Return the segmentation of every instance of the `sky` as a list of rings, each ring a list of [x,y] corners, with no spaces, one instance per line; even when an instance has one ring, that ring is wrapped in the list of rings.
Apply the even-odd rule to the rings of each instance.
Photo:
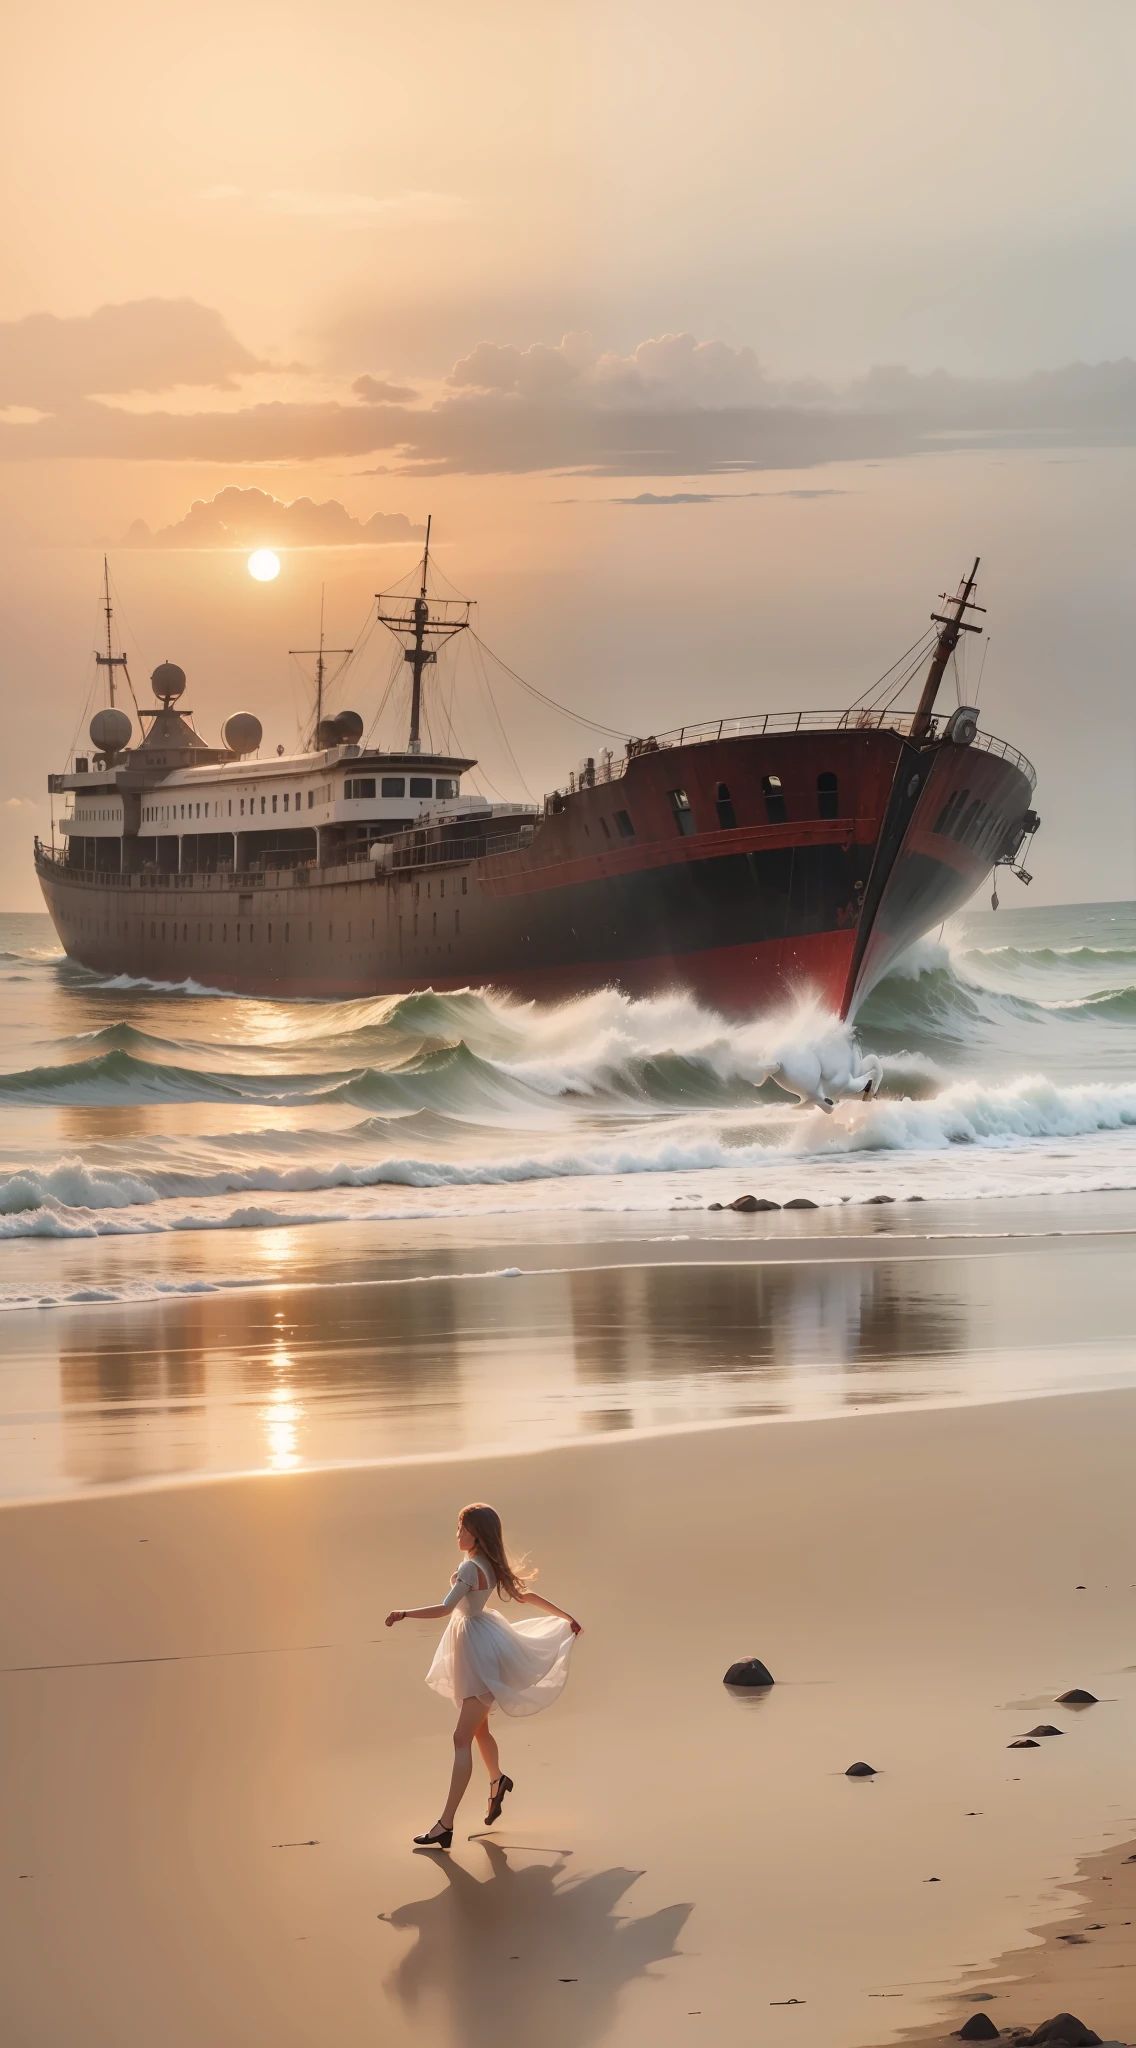
[[[138,694],[158,659],[180,660],[203,732],[240,707],[258,712],[270,743],[295,744],[306,702],[292,648],[312,645],[322,597],[331,642],[361,647],[344,686],[369,721],[391,667],[372,598],[411,569],[431,513],[440,570],[478,602],[478,631],[508,666],[585,717],[634,733],[740,711],[847,705],[918,636],[933,605],[979,554],[990,641],[980,683],[983,722],[1029,754],[1039,771],[1035,901],[1136,895],[1131,535],[1136,433],[1136,11],[1127,0],[736,0],[576,0],[562,7],[355,4],[115,5],[99,14],[62,0],[10,16],[0,160],[0,597],[7,733],[0,769],[0,908],[37,908],[29,841],[48,827],[45,775],[66,762],[89,704],[104,549]],[[487,789],[541,793],[602,743],[469,655],[443,681],[463,745],[483,759]],[[255,585],[246,558],[257,543],[281,552],[279,581]]]

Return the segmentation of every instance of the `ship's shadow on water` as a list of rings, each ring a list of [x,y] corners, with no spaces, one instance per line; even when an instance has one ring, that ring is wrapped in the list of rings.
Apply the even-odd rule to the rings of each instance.
[[[539,2040],[544,2048],[587,2048],[608,2035],[623,1990],[671,1957],[693,1906],[680,1902],[636,1919],[620,1907],[641,1873],[617,1867],[577,1877],[568,1874],[567,1852],[480,1841],[470,1844],[471,1868],[445,1855],[424,1857],[439,1871],[437,1889],[382,1916],[395,1930],[415,1932],[414,1944],[385,1980],[385,1988],[413,2015],[441,2004],[456,2048],[515,2048]],[[482,1854],[489,1865],[484,1877],[476,1869]]]

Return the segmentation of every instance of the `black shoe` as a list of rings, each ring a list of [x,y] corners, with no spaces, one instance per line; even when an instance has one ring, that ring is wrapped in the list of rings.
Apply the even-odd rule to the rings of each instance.
[[[491,1826],[501,1814],[505,1795],[514,1789],[513,1779],[503,1774],[493,1781],[496,1787],[496,1791],[492,1791],[485,1818],[485,1826]]]
[[[413,1838],[415,1846],[449,1850],[453,1840],[453,1829],[438,1822],[428,1832]]]

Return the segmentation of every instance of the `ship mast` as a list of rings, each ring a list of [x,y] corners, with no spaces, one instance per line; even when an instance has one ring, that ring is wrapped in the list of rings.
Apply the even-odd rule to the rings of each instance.
[[[113,651],[112,628],[112,606],[109,589],[109,570],[107,558],[104,554],[104,608],[106,623],[106,655],[96,652],[96,666],[108,668],[108,687],[110,708],[115,708],[115,668],[127,668],[127,657],[125,653],[115,655]]]
[[[378,611],[377,618],[399,638],[407,636],[403,659],[412,666],[411,718],[408,751],[413,754],[421,753],[422,674],[425,667],[437,662],[437,648],[470,625],[470,600],[435,600],[432,611],[427,599],[427,582],[432,514],[427,523],[419,595],[411,601],[394,594],[377,594]],[[391,606],[408,605],[410,610],[390,610]],[[434,646],[426,646],[428,637],[434,641]]]
[[[316,656],[316,686],[314,724],[310,739],[316,742],[323,717],[323,699],[326,670],[325,655],[331,653],[349,656],[355,651],[351,648],[326,649],[324,642],[324,620],[325,586],[321,584],[321,598],[319,644],[317,649],[289,650],[291,656]]]
[[[948,613],[931,615],[933,621],[941,626],[911,729],[911,740],[921,744],[931,736],[934,706],[947,664],[956,647],[963,632],[981,633],[983,628],[966,620],[963,615],[968,609],[985,613],[985,608],[972,603],[971,597],[976,581],[980,558],[975,559],[970,575],[961,582],[954,598],[949,600],[946,593],[941,593],[941,601],[954,609]]]

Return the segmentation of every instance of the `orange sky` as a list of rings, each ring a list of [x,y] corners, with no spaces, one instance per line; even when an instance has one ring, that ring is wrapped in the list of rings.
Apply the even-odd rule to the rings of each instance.
[[[1136,14],[1126,2],[823,0],[619,4],[386,6],[84,7],[50,1],[9,21],[0,287],[0,568],[11,732],[0,785],[3,903],[34,906],[26,842],[47,820],[40,792],[82,709],[102,546],[109,546],[140,675],[151,654],[182,659],[204,725],[245,701],[292,742],[286,646],[309,643],[322,582],[337,635],[355,632],[373,591],[411,562],[414,545],[288,550],[278,586],[253,587],[242,551],[120,545],[137,519],[156,532],[232,484],[341,504],[353,518],[434,513],[448,573],[481,598],[485,636],[539,685],[636,730],[715,712],[846,701],[915,636],[937,591],[981,551],[994,640],[983,687],[985,716],[1037,759],[1045,824],[1035,894],[1058,899],[1133,893],[1130,575],[1125,539],[1133,479]],[[525,772],[544,787],[587,750],[586,739],[508,703]],[[470,696],[469,743],[492,754],[493,717]],[[630,505],[642,492],[709,503]]]

